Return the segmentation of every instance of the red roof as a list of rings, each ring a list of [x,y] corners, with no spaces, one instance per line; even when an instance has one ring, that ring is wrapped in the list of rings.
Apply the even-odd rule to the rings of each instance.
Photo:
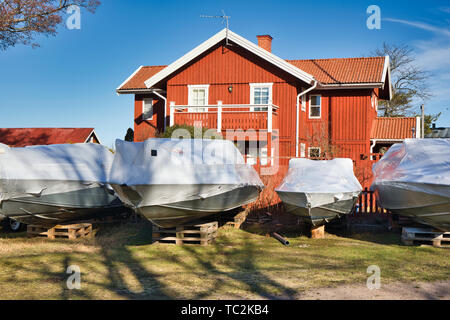
[[[157,73],[165,68],[167,66],[143,66],[124,84],[120,87],[120,90],[144,89],[148,89],[147,88],[144,83],[147,80]]]
[[[34,145],[68,144],[73,143],[85,143],[93,133],[94,128],[0,128],[0,143],[8,145],[11,147],[22,147]]]
[[[416,118],[412,117],[397,117],[395,118],[381,117],[374,120],[371,133],[371,139],[401,140],[409,138],[413,138],[413,132],[416,126]]]
[[[383,74],[385,62],[385,57],[369,57],[365,58],[344,58],[324,59],[302,60],[285,60],[302,70],[310,74],[320,82],[324,84],[345,84],[356,83],[360,84],[369,83],[381,83],[383,79]],[[147,89],[144,82],[163,69],[167,66],[147,66],[142,67],[123,84],[118,90],[134,90]]]
[[[350,58],[328,59],[296,60],[287,61],[302,70],[314,76],[315,79],[324,84],[341,84],[356,83],[360,84],[365,83],[381,83],[382,81],[385,61],[385,57],[370,57],[366,58]]]

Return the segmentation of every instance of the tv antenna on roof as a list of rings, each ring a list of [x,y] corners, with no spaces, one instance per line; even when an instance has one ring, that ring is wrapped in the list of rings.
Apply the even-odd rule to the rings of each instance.
[[[229,22],[229,20],[231,17],[232,16],[227,16],[224,11],[223,9],[222,11],[222,15],[218,15],[214,16],[210,15],[200,15],[201,18],[218,18],[223,19],[222,22],[222,24],[226,23],[226,45],[230,45],[228,41]]]

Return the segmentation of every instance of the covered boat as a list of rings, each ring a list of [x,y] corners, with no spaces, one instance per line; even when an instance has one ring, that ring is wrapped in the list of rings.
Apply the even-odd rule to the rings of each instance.
[[[162,227],[169,228],[206,216],[230,210],[255,201],[258,197],[263,185],[257,173],[252,166],[246,164],[241,154],[231,141],[223,140],[175,139],[150,139],[143,142],[133,143],[117,140],[115,159],[112,167],[110,183],[123,202],[154,223]]]
[[[429,225],[444,231],[450,231],[450,139],[407,139],[403,143],[393,145],[378,163],[373,166],[373,170],[375,178],[371,188],[375,192],[379,205],[395,214],[411,217],[418,222]]]
[[[285,205],[288,212],[299,216],[306,222],[315,227],[320,226],[335,218],[352,212],[362,191],[362,188],[353,171],[353,163],[351,159],[339,159],[319,161],[304,159],[291,159],[289,163],[289,169],[285,178],[276,191]]]
[[[51,225],[103,215],[111,214],[123,208],[123,205],[106,182],[113,160],[114,156],[106,147],[96,144],[74,144],[66,145],[34,146],[22,148],[12,148],[0,144],[0,213],[12,219],[25,224]]]

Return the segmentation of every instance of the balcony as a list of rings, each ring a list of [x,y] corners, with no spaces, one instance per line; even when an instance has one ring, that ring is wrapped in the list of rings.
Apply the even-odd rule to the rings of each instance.
[[[193,126],[195,122],[201,122],[203,127],[211,129],[215,129],[219,132],[225,131],[229,129],[236,130],[267,130],[270,134],[274,129],[278,129],[278,106],[272,104],[264,105],[224,105],[219,102],[217,105],[195,106],[186,106],[170,105],[170,126],[178,124],[183,124]]]

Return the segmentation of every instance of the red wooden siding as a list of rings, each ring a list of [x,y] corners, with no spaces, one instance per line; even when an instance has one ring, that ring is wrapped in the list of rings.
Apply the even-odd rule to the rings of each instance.
[[[222,101],[224,105],[250,104],[250,83],[273,83],[272,94],[273,104],[279,107],[277,116],[272,117],[274,128],[279,128],[280,141],[283,149],[282,156],[295,156],[295,121],[296,107],[297,86],[299,87],[303,84],[286,73],[274,67],[270,64],[237,47],[226,49],[220,46],[216,46],[202,56],[167,80],[167,97],[169,102],[173,102],[177,105],[188,105],[188,85],[199,84],[209,84],[209,105],[215,105],[218,101]],[[224,110],[223,119],[223,130],[240,128],[245,130],[252,128],[256,130],[267,129],[267,113],[226,114]],[[233,89],[231,94],[228,89],[231,84]]]
[[[209,85],[208,105],[216,105],[219,100],[225,105],[250,105],[250,83],[273,83],[272,92],[273,104],[279,107],[273,118],[274,136],[278,138],[280,165],[284,166],[288,164],[288,160],[296,155],[295,145],[296,123],[296,102],[297,94],[306,89],[307,85],[281,70],[242,49],[237,46],[227,48],[217,45],[163,81],[167,92],[167,102],[166,116],[170,115],[169,103],[185,107],[188,103],[188,85]],[[355,171],[361,182],[371,180],[370,141],[373,120],[376,116],[376,110],[372,107],[371,96],[379,91],[370,89],[350,90],[337,89],[335,90],[317,90],[309,94],[320,94],[322,98],[321,119],[309,119],[309,95],[307,99],[306,110],[299,113],[299,142],[305,144],[307,156],[308,147],[314,147],[314,138],[321,134],[321,138],[337,146],[338,156],[352,158],[356,165]],[[135,103],[135,133],[136,141],[141,141],[156,134],[164,125],[164,102],[155,97],[154,116],[152,121],[142,121],[142,95],[137,95]],[[267,112],[257,112],[231,113],[224,107],[222,117],[223,134],[228,129],[246,129],[267,130]],[[195,121],[201,121],[204,127],[217,129],[217,108],[210,108],[208,113],[176,113],[175,123],[193,125]],[[232,85],[232,93],[228,92]]]
[[[153,95],[136,95],[135,98],[134,126],[135,138],[135,142],[143,141],[151,137],[155,137],[156,133],[163,130],[164,124],[164,101],[157,97]],[[143,102],[144,98],[152,98],[154,102],[153,107],[153,116],[152,120],[142,120]]]

